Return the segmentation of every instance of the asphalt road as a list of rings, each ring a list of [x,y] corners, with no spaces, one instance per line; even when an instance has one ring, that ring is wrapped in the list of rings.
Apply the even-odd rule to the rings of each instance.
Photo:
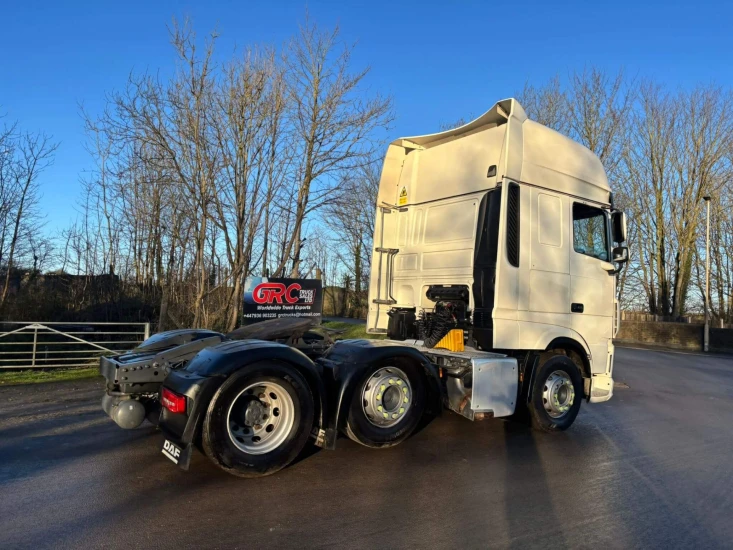
[[[216,469],[196,452],[190,472],[180,471],[159,453],[160,437],[151,426],[127,432],[116,427],[99,409],[100,381],[76,382],[0,388],[0,548],[241,548],[282,547],[395,548],[578,547],[632,548],[636,547],[699,548],[731,547],[733,540],[733,359],[626,349],[617,349],[616,379],[629,387],[616,389],[615,399],[601,405],[584,405],[577,421],[568,433],[543,435],[497,420],[473,423],[447,413],[400,446],[387,450],[372,451],[342,439],[336,452],[318,452],[274,476],[257,480],[239,480]]]

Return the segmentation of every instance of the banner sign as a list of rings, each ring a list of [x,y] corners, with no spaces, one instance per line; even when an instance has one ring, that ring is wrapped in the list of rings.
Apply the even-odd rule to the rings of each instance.
[[[247,324],[265,320],[283,317],[311,317],[320,319],[322,310],[322,281],[317,279],[266,278],[262,277],[247,278],[245,284],[243,318],[243,324]]]

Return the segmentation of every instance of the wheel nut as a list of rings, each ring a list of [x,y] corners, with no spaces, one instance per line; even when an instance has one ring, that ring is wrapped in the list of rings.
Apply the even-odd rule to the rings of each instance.
[[[262,428],[262,425],[258,424],[254,426],[254,429],[259,430]]]
[[[262,393],[258,395],[258,397],[261,401],[262,400],[266,399],[266,394],[264,393]]]

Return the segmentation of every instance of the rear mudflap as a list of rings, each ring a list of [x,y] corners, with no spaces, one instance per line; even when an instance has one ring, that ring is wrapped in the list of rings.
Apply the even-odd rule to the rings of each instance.
[[[175,439],[166,436],[163,441],[161,451],[163,455],[177,465],[182,469],[187,471],[189,468],[192,452],[193,444],[185,444]]]

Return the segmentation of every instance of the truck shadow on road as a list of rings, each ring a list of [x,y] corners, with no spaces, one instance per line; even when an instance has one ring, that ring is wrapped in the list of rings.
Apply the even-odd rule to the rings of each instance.
[[[503,423],[503,437],[505,458],[504,465],[504,512],[507,529],[509,548],[525,548],[529,540],[535,540],[536,534],[532,532],[533,525],[543,524],[543,539],[550,547],[563,548],[569,546],[562,532],[563,519],[556,509],[552,496],[541,454],[538,445],[538,438],[549,437],[561,437],[565,434],[543,434],[533,431],[528,425],[508,421]],[[531,509],[527,504],[528,496],[532,501]],[[541,516],[533,510],[542,510]]]
[[[126,432],[120,430],[116,433],[109,430],[109,418],[100,412],[65,417],[51,421],[44,419],[0,430],[0,487],[28,477],[35,477],[50,469],[60,468],[77,460],[92,459],[101,454],[112,454],[114,449],[135,443],[154,439],[157,431],[152,425]]]

